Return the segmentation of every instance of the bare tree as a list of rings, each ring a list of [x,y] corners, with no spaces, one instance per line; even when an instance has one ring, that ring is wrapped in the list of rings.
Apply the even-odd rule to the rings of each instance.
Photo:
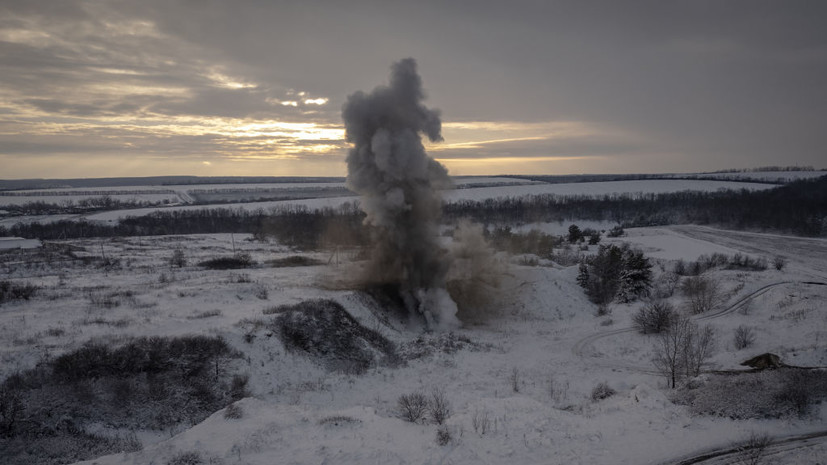
[[[669,379],[671,388],[675,388],[680,375],[683,362],[683,348],[691,323],[688,318],[681,316],[677,316],[670,321],[668,330],[660,333],[656,343],[655,354],[653,361],[657,370]]]
[[[718,305],[720,297],[720,290],[717,282],[702,276],[694,276],[686,278],[681,288],[687,299],[687,305],[692,314],[698,314],[706,312],[713,309]]]
[[[699,327],[696,323],[690,323],[689,330],[686,335],[686,339],[683,343],[683,357],[684,370],[687,377],[693,377],[699,375],[713,353],[716,345],[714,329],[710,326]]]
[[[678,379],[699,375],[713,353],[715,346],[715,334],[713,328],[706,326],[701,328],[687,317],[678,315],[669,322],[667,330],[659,334],[656,344],[653,362],[657,370],[669,380],[671,388],[676,388]]]

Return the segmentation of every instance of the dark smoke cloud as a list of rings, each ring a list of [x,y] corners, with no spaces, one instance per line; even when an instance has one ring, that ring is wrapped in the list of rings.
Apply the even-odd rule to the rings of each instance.
[[[375,282],[398,284],[409,309],[420,312],[432,327],[449,328],[458,324],[456,305],[446,291],[446,278],[450,265],[446,250],[439,245],[438,228],[441,212],[441,199],[438,190],[451,185],[446,168],[428,156],[421,142],[420,133],[425,135],[432,141],[442,141],[439,110],[426,108],[422,103],[425,97],[414,59],[407,58],[392,65],[389,85],[376,87],[371,93],[357,92],[349,96],[342,110],[347,141],[354,144],[347,157],[348,173],[348,187],[361,195],[361,205],[367,216],[366,223],[374,228],[374,250],[366,279]]]

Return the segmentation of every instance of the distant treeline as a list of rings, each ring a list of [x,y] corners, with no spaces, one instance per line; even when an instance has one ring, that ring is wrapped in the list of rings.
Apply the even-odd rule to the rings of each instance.
[[[687,191],[678,193],[563,197],[548,195],[455,202],[445,206],[445,214],[448,219],[468,217],[485,224],[552,222],[582,220],[611,221],[628,227],[691,223],[718,226],[728,228],[773,231],[806,236],[827,236],[827,175],[816,179],[795,181],[777,188],[760,191],[739,190],[735,191],[703,192]]]
[[[795,181],[777,188],[760,191],[681,192],[677,193],[563,197],[547,195],[454,202],[444,206],[444,218],[448,223],[465,217],[487,225],[505,225],[582,220],[610,221],[628,227],[694,223],[736,229],[771,231],[806,236],[827,236],[827,176],[815,179]],[[19,223],[9,228],[0,227],[0,236],[15,236],[48,240],[88,237],[135,236],[234,232],[276,237],[282,243],[303,248],[314,248],[327,245],[352,245],[365,244],[368,233],[362,223],[364,215],[359,209],[358,202],[348,202],[339,207],[311,210],[305,206],[293,205],[254,211],[230,208],[168,211],[158,211],[146,216],[125,218],[113,225],[83,221],[61,221],[49,223]]]
[[[12,236],[50,240],[91,237],[145,236],[220,233],[250,233],[262,238],[269,236],[277,238],[281,243],[305,249],[342,245],[348,246],[366,243],[366,231],[362,225],[363,215],[356,204],[349,202],[337,208],[327,208],[311,210],[304,206],[291,205],[267,210],[247,210],[226,208],[167,211],[162,210],[141,217],[127,217],[112,225],[97,222],[66,220],[47,223],[19,223],[9,228],[0,227],[0,236]]]

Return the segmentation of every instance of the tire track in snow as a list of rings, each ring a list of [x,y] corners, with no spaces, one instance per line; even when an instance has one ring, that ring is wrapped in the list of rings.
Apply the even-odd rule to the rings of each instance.
[[[784,437],[774,439],[767,447],[763,453],[762,457],[776,455],[827,443],[827,430],[807,434]],[[683,465],[706,464],[723,464],[740,463],[739,456],[744,450],[744,446],[734,446],[725,448],[713,449],[691,457],[663,463],[665,464]]]

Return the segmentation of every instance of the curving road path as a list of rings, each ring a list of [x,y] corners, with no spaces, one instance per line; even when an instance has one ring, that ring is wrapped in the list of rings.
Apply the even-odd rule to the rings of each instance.
[[[823,444],[827,444],[827,431],[820,431],[812,433],[775,438],[767,446],[761,455],[762,459],[775,455],[783,454],[800,449],[804,449]],[[741,456],[746,449],[742,446],[736,446],[707,451],[697,455],[675,461],[666,462],[663,464],[685,465],[704,464],[709,465],[713,465],[717,464],[722,465],[736,463],[742,463]],[[789,461],[785,463],[795,463]]]

